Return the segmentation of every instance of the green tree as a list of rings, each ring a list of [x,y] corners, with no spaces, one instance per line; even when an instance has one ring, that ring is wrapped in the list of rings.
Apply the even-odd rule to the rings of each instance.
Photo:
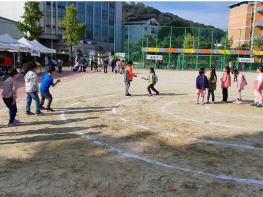
[[[253,47],[257,50],[263,50],[263,38],[259,39],[255,39],[253,43]]]
[[[70,47],[71,63],[73,62],[73,46],[78,44],[81,39],[84,35],[86,29],[86,25],[79,22],[77,18],[77,10],[75,6],[73,5],[69,6],[66,6],[66,14],[62,22],[61,21],[61,26],[65,31],[67,47],[68,46]]]
[[[226,49],[230,49],[232,45],[233,41],[232,42],[232,37],[230,40],[227,36],[226,34],[224,37],[223,36],[220,42],[220,44],[223,46],[220,48]]]
[[[39,39],[39,38],[42,34],[43,31],[42,28],[39,23],[40,19],[44,16],[43,15],[39,8],[39,3],[34,1],[26,1],[24,7],[24,15],[22,16],[23,20],[19,22],[17,26],[20,31],[24,34],[25,38],[29,39],[30,40]]]
[[[183,48],[197,48],[198,46],[198,38],[194,36],[189,33],[188,33],[184,36],[183,43]]]

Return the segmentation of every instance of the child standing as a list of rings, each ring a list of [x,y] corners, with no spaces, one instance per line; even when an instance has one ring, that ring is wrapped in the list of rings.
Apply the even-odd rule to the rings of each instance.
[[[132,61],[128,61],[127,64],[127,69],[126,69],[124,74],[125,90],[125,96],[131,96],[130,92],[129,94],[129,89],[131,81],[133,81],[133,77],[137,77],[137,76],[134,72],[133,74],[132,67],[133,63]]]
[[[197,102],[195,103],[199,104],[200,95],[202,98],[202,104],[204,104],[204,97],[206,92],[206,88],[208,88],[208,80],[206,76],[205,75],[205,68],[200,68],[199,73],[199,74],[196,79],[196,83],[197,95]]]
[[[26,65],[26,74],[24,78],[25,79],[26,95],[27,93],[26,102],[26,114],[29,115],[35,115],[30,110],[32,99],[35,101],[36,113],[37,115],[41,115],[43,114],[40,110],[40,100],[38,95],[39,89],[38,82],[38,78],[36,72],[37,68],[37,64],[32,62]]]
[[[214,91],[216,90],[217,78],[216,72],[214,67],[211,67],[210,70],[210,75],[208,81],[208,90],[207,99],[207,103],[209,103],[210,98],[210,94],[212,97],[212,103],[214,103],[215,99]]]
[[[10,127],[15,125],[18,121],[15,120],[16,114],[17,114],[16,97],[16,81],[18,74],[17,70],[13,68],[11,68],[8,72],[9,76],[10,77],[5,80],[4,85],[2,95],[3,100],[6,106],[9,110],[9,121],[8,126]]]
[[[55,86],[60,82],[59,78],[54,84],[53,79],[53,77],[55,73],[56,69],[51,67],[52,68],[49,68],[47,73],[43,75],[42,81],[40,87],[41,101],[40,105],[41,109],[45,109],[47,111],[55,111],[50,107],[53,99],[52,95],[51,95],[49,90],[50,86]],[[48,100],[47,107],[45,108],[43,107],[45,100],[46,99]]]
[[[242,92],[247,84],[247,81],[244,75],[245,74],[240,73],[236,68],[233,71],[233,73],[236,79],[237,83],[237,91],[238,95],[237,96],[237,100],[233,103],[237,104],[241,104],[242,103],[242,99],[241,90]]]
[[[262,107],[263,97],[262,98],[263,84],[263,67],[261,66],[257,68],[257,73],[258,73],[255,80],[254,81],[253,87],[254,91],[254,103],[250,104],[253,106],[260,107]]]
[[[223,102],[226,103],[227,103],[228,97],[228,89],[231,85],[231,81],[230,68],[227,66],[226,66],[223,71],[223,72],[222,76],[220,80],[221,80],[221,85],[223,97]]]
[[[157,76],[156,76],[154,68],[151,67],[149,71],[149,76],[147,78],[143,77],[142,78],[142,79],[148,80],[148,85],[147,89],[150,97],[151,96],[152,96],[151,90],[152,90],[157,94],[155,95],[159,95],[159,91],[154,88],[156,87],[154,87],[158,80]]]

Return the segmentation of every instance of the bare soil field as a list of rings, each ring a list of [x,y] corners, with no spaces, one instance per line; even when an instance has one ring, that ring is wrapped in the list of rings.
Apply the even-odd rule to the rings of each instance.
[[[216,104],[195,105],[195,78],[198,72],[186,71],[172,71],[156,70],[159,80],[156,87],[162,95],[149,97],[146,88],[148,83],[140,78],[147,74],[148,70],[135,70],[139,77],[132,82],[130,90],[132,97],[124,97],[124,84],[122,75],[98,73],[77,74],[71,78],[64,77],[59,85],[51,89],[54,99],[52,106],[57,111],[48,113],[43,116],[28,116],[24,115],[25,104],[23,99],[18,100],[18,119],[23,123],[16,127],[9,128],[5,127],[8,118],[6,109],[2,105],[0,113],[0,196],[54,196],[58,197],[71,196],[174,196],[245,196],[263,196],[263,109],[248,106],[253,98],[252,85],[255,73],[245,73],[249,83],[243,94],[244,104],[221,104],[222,95],[219,82],[216,87]],[[234,101],[236,97],[236,83],[229,90],[229,100]],[[219,78],[222,73],[217,73]]]

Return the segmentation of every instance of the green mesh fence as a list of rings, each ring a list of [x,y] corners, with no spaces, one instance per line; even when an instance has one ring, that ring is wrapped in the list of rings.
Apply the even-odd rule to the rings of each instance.
[[[125,53],[125,59],[133,60],[137,68],[146,68],[151,66],[156,68],[171,69],[178,69],[182,70],[189,69],[197,70],[201,67],[207,68],[214,65],[218,70],[222,70],[224,66],[229,65],[248,70],[254,70],[257,66],[262,65],[262,56],[254,56],[256,63],[240,63],[237,59],[241,57],[245,59],[252,56],[246,52],[251,50],[250,42],[244,42],[241,38],[245,32],[238,29],[232,31],[230,37],[227,33],[223,33],[211,28],[200,28],[180,27],[162,26],[140,25],[115,25],[114,44],[114,53]],[[147,59],[147,55],[162,55],[162,60],[153,60]],[[235,53],[235,50],[242,50],[242,53]],[[231,35],[233,36],[238,39],[232,40]]]

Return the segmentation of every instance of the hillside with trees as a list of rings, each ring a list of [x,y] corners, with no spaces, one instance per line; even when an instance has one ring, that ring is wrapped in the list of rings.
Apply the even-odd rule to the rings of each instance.
[[[202,32],[201,31],[201,36],[205,39],[209,38],[207,37],[212,37],[212,30],[213,32],[213,37],[214,41],[219,41],[223,38],[222,37],[227,33],[222,30],[218,28],[208,25],[206,25],[198,23],[188,20],[182,18],[176,15],[169,13],[164,13],[152,7],[146,6],[142,3],[134,3],[136,2],[126,3],[124,1],[123,6],[123,21],[124,23],[129,21],[130,19],[135,20],[142,20],[147,18],[156,17],[161,26],[185,27],[191,27],[196,28],[192,30],[197,32],[198,27],[200,27]],[[202,29],[205,28],[207,29]],[[192,32],[187,32],[190,33]]]

